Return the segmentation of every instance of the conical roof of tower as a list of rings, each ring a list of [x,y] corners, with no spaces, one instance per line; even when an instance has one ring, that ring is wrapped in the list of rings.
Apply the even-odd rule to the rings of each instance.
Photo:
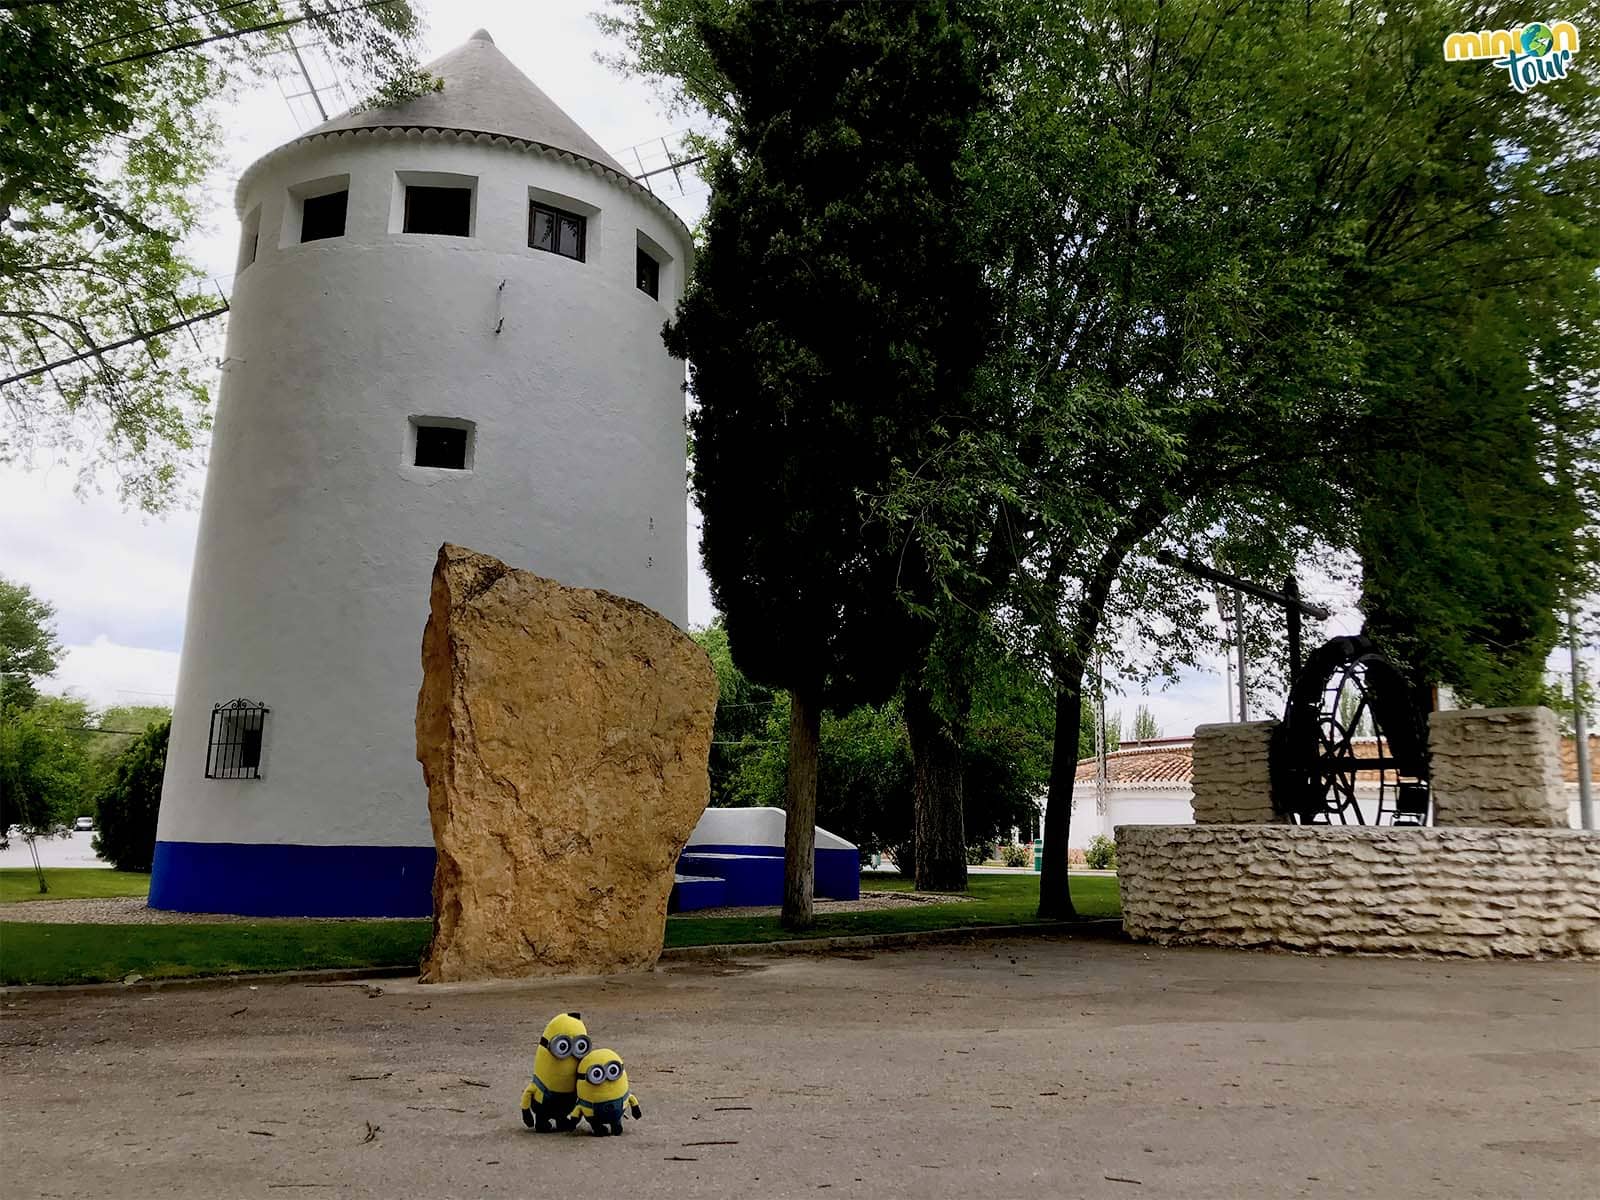
[[[443,87],[395,107],[352,111],[310,130],[306,137],[363,129],[434,129],[504,136],[575,154],[625,175],[629,173],[547,95],[498,50],[487,30],[478,30],[467,42],[425,66],[426,72],[443,80]]]

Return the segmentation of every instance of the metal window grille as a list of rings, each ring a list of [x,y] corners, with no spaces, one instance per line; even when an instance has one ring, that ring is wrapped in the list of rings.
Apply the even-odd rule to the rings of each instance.
[[[260,779],[260,765],[265,716],[269,710],[265,705],[241,698],[224,704],[215,704],[212,715],[205,777],[215,779]]]

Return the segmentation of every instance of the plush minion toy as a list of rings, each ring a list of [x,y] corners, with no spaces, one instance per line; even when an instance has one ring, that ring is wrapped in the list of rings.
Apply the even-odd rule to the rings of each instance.
[[[532,1077],[523,1094],[520,1107],[524,1124],[540,1132],[556,1129],[569,1132],[580,1123],[572,1107],[577,1099],[576,1085],[579,1061],[590,1051],[590,1039],[579,1013],[559,1014],[548,1023],[539,1041]]]
[[[608,1049],[596,1049],[588,1053],[579,1063],[576,1083],[577,1099],[568,1116],[575,1122],[586,1117],[594,1135],[621,1134],[624,1109],[628,1110],[633,1119],[638,1120],[643,1115],[637,1099],[631,1092],[623,1061],[615,1051]]]

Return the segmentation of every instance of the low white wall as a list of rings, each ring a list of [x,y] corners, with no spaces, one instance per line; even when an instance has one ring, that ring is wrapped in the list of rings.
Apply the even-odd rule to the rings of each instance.
[[[1131,937],[1162,944],[1193,943],[1238,947],[1276,947],[1321,953],[1356,952],[1510,957],[1600,955],[1600,837],[1571,830],[1517,829],[1322,827],[1274,825],[1119,826],[1116,840],[1123,923]]]

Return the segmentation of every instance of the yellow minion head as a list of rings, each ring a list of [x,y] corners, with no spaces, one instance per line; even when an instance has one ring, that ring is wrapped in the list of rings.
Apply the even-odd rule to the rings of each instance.
[[[590,1052],[590,1040],[587,1030],[578,1013],[573,1012],[558,1015],[549,1021],[540,1039],[535,1061],[534,1074],[549,1090],[570,1094],[574,1089],[578,1061]]]
[[[579,1101],[592,1103],[619,1099],[629,1096],[629,1082],[622,1058],[614,1050],[602,1048],[590,1051],[578,1064],[576,1086]]]

